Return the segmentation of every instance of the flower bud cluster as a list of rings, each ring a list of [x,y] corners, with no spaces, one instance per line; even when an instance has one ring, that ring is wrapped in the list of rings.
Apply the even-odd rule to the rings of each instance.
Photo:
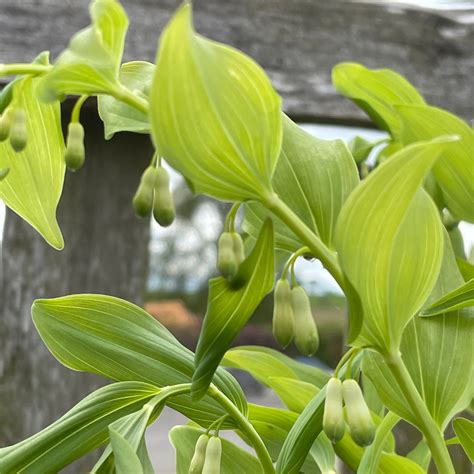
[[[345,432],[345,421],[347,421],[351,436],[355,443],[363,447],[370,445],[373,441],[375,436],[375,426],[361,389],[358,383],[352,379],[347,379],[342,382],[337,378],[333,377],[329,381],[326,388],[326,396],[323,419],[323,429],[325,433],[332,442],[337,442],[341,440]],[[345,420],[344,417],[344,404],[345,406]]]
[[[151,164],[143,173],[137,190],[133,199],[133,204],[136,214],[141,217],[148,217],[152,212],[155,219],[159,224],[165,227],[171,225],[175,218],[175,207],[173,198],[170,187],[169,173],[161,166],[157,168]]]
[[[311,309],[310,301],[308,295],[302,287],[297,285],[291,289],[288,281],[284,278],[277,282],[274,293],[273,332],[275,338],[280,345],[287,347],[293,339],[298,350],[302,355],[311,356],[316,352],[319,346],[319,338],[316,324]]]
[[[198,439],[195,447],[195,451],[189,469],[189,474],[220,474],[221,459],[222,453],[222,446],[220,438],[216,436],[210,436],[207,434],[202,434]]]
[[[241,236],[236,232],[223,232],[220,237],[218,243],[218,253],[217,266],[220,273],[223,277],[231,279],[236,275],[240,265],[245,259],[245,254],[243,241]]]
[[[27,131],[27,119],[25,110],[23,108],[10,106],[4,110],[0,118],[0,142],[9,139],[11,146],[16,152],[20,152],[26,147],[28,134]]]

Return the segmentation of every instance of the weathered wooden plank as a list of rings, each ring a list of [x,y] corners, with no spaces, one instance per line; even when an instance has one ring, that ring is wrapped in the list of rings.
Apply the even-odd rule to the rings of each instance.
[[[396,5],[317,0],[194,0],[196,23],[199,31],[211,37],[231,44],[249,53],[266,69],[283,97],[286,110],[296,118],[312,120],[319,117],[332,121],[357,121],[364,118],[363,114],[347,101],[337,95],[331,86],[330,71],[337,62],[350,60],[362,62],[371,67],[391,67],[406,75],[425,95],[429,101],[470,119],[474,117],[473,85],[474,67],[474,11],[443,12]],[[88,23],[87,10],[88,0],[3,0],[0,15],[0,62],[28,61],[41,49],[49,49],[55,55],[64,48],[70,35]],[[180,4],[179,0],[122,0],[132,20],[127,46],[126,58],[154,60],[157,38],[173,10]]]

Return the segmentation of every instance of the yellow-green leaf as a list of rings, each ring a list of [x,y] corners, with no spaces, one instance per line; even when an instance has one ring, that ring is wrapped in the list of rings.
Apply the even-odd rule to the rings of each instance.
[[[137,133],[150,133],[150,124],[148,116],[127,104],[118,100],[111,96],[102,95],[98,97],[98,106],[99,114],[104,123],[104,134],[106,140],[112,138],[115,133],[122,131],[129,131]],[[141,61],[135,61],[122,64],[119,76],[119,81],[127,88],[146,97],[148,96],[151,80],[155,67],[152,63]]]
[[[89,395],[81,401],[57,421],[31,437],[12,446],[0,449],[0,473],[20,473],[30,474],[60,472],[60,470],[85,454],[95,449],[106,442],[109,436],[108,425],[122,417],[139,410],[144,404],[159,392],[158,388],[147,383],[130,381],[116,383],[103,387]]]
[[[195,32],[192,25],[190,4],[185,3],[174,16],[161,37],[156,69],[150,95],[152,134],[159,151],[169,164],[175,168],[191,182],[196,192],[204,193],[223,200],[243,200],[268,194],[271,190],[271,179],[281,147],[281,121],[280,100],[264,72],[254,61],[234,48],[209,40]]]
[[[128,18],[120,3],[115,0],[94,0],[90,7],[91,25],[75,34],[71,39],[68,46],[57,59],[52,70],[43,76],[38,85],[38,92],[43,101],[53,101],[65,94],[93,95],[110,92],[118,83],[117,79],[128,25]]]
[[[443,429],[454,414],[468,406],[474,395],[474,379],[472,375],[474,367],[474,341],[472,337],[474,326],[474,308],[461,308],[430,318],[415,317],[408,325],[404,332],[400,351],[405,364],[422,398],[437,424]],[[392,411],[414,424],[417,424],[417,417],[412,413],[406,400],[382,357],[374,352],[368,352],[364,358],[363,365],[364,374],[371,379],[385,405]],[[457,266],[447,233],[444,234],[444,256],[438,279],[428,300],[428,305],[463,282]]]
[[[435,107],[408,105],[401,105],[395,107],[401,119],[403,126],[400,133],[400,139],[404,145],[423,140],[428,140],[443,135],[457,135],[460,139],[444,150],[441,157],[433,167],[433,173],[442,190],[444,199],[451,213],[458,219],[474,222],[474,130],[465,122],[451,113]]]
[[[456,434],[464,450],[468,456],[470,460],[474,463],[474,421],[469,420],[464,418],[456,418],[453,422],[453,427]]]
[[[400,119],[393,105],[398,104],[413,104],[424,105],[425,101],[419,93],[404,77],[389,69],[371,70],[358,63],[340,63],[334,67],[332,74],[333,84],[338,92],[352,100],[367,113],[372,120],[382,129],[396,135],[400,129]]]
[[[334,234],[337,217],[346,199],[359,182],[359,178],[356,165],[345,143],[341,140],[328,141],[315,138],[293,122],[283,114],[283,141],[280,155],[272,181],[274,191],[313,232],[329,247],[333,247]],[[265,219],[272,215],[260,203],[252,202],[245,206],[244,230],[255,239]],[[272,217],[275,223],[275,240],[277,248],[290,252],[295,251],[305,245],[280,219]]]
[[[272,377],[298,380],[304,382],[310,383],[320,388],[326,384],[329,379],[330,375],[321,369],[310,365],[299,362],[274,349],[261,346],[238,346],[227,351],[222,362],[224,366],[246,371],[262,384],[270,386],[269,379]]]
[[[221,473],[226,474],[261,474],[263,471],[260,463],[256,457],[228,440],[222,439]],[[176,452],[176,474],[188,474],[191,461],[198,438],[204,431],[190,426],[174,426],[169,433],[169,439]]]
[[[336,246],[343,271],[360,297],[363,310],[363,319],[360,333],[353,342],[355,345],[376,347],[383,351],[398,350],[403,330],[408,322],[419,310],[428,297],[436,281],[443,254],[443,239],[442,226],[437,208],[425,192],[420,188],[425,177],[444,148],[449,146],[449,137],[417,144],[404,148],[376,169],[350,196],[342,210],[338,220],[336,232]]]
[[[61,363],[75,370],[91,372],[118,381],[135,380],[149,383],[159,386],[165,386],[191,382],[194,366],[194,354],[180,344],[158,321],[136,305],[117,298],[101,295],[71,295],[66,297],[35,301],[32,308],[33,320],[46,346]],[[197,402],[192,402],[188,394],[175,396],[168,404],[202,426],[207,426],[225,413],[220,405],[208,396]],[[219,368],[214,375],[213,382],[242,412],[246,413],[246,400],[240,387],[232,376],[225,370]]]
[[[15,152],[8,141],[0,142],[0,168],[9,168],[9,172],[0,183],[0,197],[6,205],[33,226],[51,246],[57,249],[62,249],[65,244],[57,222],[56,215],[57,206],[62,192],[65,169],[64,158],[64,144],[60,120],[60,109],[58,101],[47,105],[38,101],[35,94],[36,79],[26,78],[14,83],[14,106],[23,108],[26,112],[27,122],[27,146],[20,152]]]
[[[458,287],[431,304],[420,313],[420,316],[431,316],[436,315],[457,309],[474,306],[474,279],[472,279]]]
[[[206,393],[215,371],[231,343],[245,325],[266,294],[271,291],[274,281],[274,263],[273,230],[272,222],[268,220],[263,227],[259,237],[251,253],[242,263],[234,280],[230,281],[223,277],[213,278],[209,283],[208,305],[196,351],[195,362],[195,372],[193,376],[193,384],[191,392],[194,398],[199,399]]]

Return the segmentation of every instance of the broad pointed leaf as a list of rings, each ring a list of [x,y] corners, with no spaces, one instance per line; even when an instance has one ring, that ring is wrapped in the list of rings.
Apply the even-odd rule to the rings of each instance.
[[[428,470],[431,459],[431,452],[428,445],[423,438],[409,453],[407,453],[406,457],[414,461],[426,471]]]
[[[187,426],[175,426],[169,433],[169,439],[176,452],[176,474],[188,474],[196,443],[203,431],[193,427]],[[227,474],[240,474],[247,473],[258,474],[263,473],[261,465],[256,457],[226,439],[222,439],[222,447],[221,472]]]
[[[57,472],[75,460],[105,443],[109,437],[108,425],[118,419],[138,410],[149,400],[159,392],[159,388],[143,382],[118,382],[99,389],[81,401],[61,418],[48,427],[31,437],[12,446],[0,449],[0,472],[5,473],[21,472],[34,474],[42,472]]]
[[[234,339],[245,325],[266,294],[272,289],[274,281],[274,265],[273,232],[272,222],[268,220],[263,227],[259,237],[252,252],[242,263],[234,280],[229,282],[226,278],[220,277],[210,280],[207,312],[205,316],[196,351],[195,362],[196,369],[193,378],[192,394],[194,398],[199,399],[206,393],[215,371],[228,348]],[[243,283],[236,285],[235,281]]]
[[[447,139],[438,139],[404,148],[380,166],[351,194],[339,216],[336,232],[336,245],[343,272],[360,297],[363,310],[363,319],[360,333],[353,343],[359,346],[372,346],[384,351],[398,350],[404,327],[419,310],[428,297],[436,281],[443,254],[443,240],[442,227],[437,208],[425,192],[420,188],[426,175],[444,148],[448,146]]]
[[[298,474],[300,468],[303,464],[309,452],[314,441],[321,432],[325,397],[325,387],[314,397],[299,416],[286,438],[277,461],[277,474]]]
[[[474,395],[473,372],[474,344],[472,336],[474,325],[474,308],[463,308],[430,318],[414,318],[407,327],[404,333],[400,350],[403,359],[419,392],[436,422],[443,429],[454,414],[467,406]],[[376,387],[383,402],[390,410],[416,425],[416,417],[411,413],[406,400],[384,361],[378,354],[371,352],[364,357],[363,370]],[[434,301],[462,282],[448,238],[445,233],[444,257],[441,270],[435,287],[428,301]]]
[[[104,134],[106,140],[112,138],[115,133],[123,131],[129,131],[137,133],[150,133],[150,122],[148,117],[143,113],[111,96],[104,95],[98,97],[98,106],[99,114],[104,124]],[[155,67],[153,64],[143,61],[134,61],[122,64],[119,76],[119,81],[126,87],[131,90],[144,96],[148,96],[152,77]]]
[[[146,382],[159,386],[165,386],[191,382],[194,367],[193,362],[193,353],[180,344],[163,326],[141,308],[118,298],[100,295],[74,295],[50,300],[37,300],[32,307],[33,320],[43,340],[48,348],[59,361],[71,369],[95,373],[117,381],[134,380]],[[199,402],[191,402],[189,395],[175,396],[168,404],[199,424],[206,426],[225,413],[220,405],[208,396]],[[217,387],[227,395],[244,414],[246,411],[246,401],[240,387],[232,376],[223,369],[219,369],[213,380]]]
[[[328,373],[316,367],[296,361],[276,350],[261,346],[239,346],[226,352],[222,365],[246,371],[251,374],[254,378],[263,384],[269,386],[269,377],[281,377],[299,380],[305,382],[312,384],[319,388],[325,385],[330,377]]]
[[[377,429],[374,441],[370,446],[366,448],[357,471],[357,474],[372,474],[378,472],[379,463],[387,440],[396,424],[400,421],[400,417],[390,412],[388,412]]]
[[[282,446],[290,430],[297,418],[297,414],[294,412],[259,405],[249,404],[249,420],[256,430],[266,446],[273,460],[277,459]],[[317,458],[322,465],[327,465],[328,461],[334,453],[325,455],[320,448],[320,446],[315,446],[317,440],[311,447],[308,455],[301,468],[301,472],[311,474],[320,472],[317,461]]]
[[[0,197],[6,205],[33,226],[52,247],[59,249],[64,248],[64,241],[56,219],[56,211],[62,191],[65,171],[64,157],[64,143],[61,129],[59,101],[47,105],[39,102],[36,97],[35,89],[38,79],[26,78],[15,82],[14,89],[14,106],[23,108],[26,112],[28,141],[24,150],[18,153],[14,151],[9,142],[5,141],[0,143],[0,168],[8,168],[9,172],[0,183]]]
[[[418,141],[431,139],[446,134],[459,136],[460,140],[444,150],[442,155],[433,168],[433,172],[442,190],[445,201],[451,213],[459,219],[474,223],[474,130],[465,122],[451,113],[435,107],[402,105],[396,107],[403,125],[400,135],[400,139],[405,145]]]
[[[453,427],[456,434],[464,450],[468,456],[470,460],[474,463],[474,421],[469,420],[464,418],[456,418],[453,422]]]
[[[465,260],[458,257],[456,260],[459,270],[460,271],[463,278],[466,282],[474,278],[474,265],[468,261]]]
[[[176,13],[162,35],[150,97],[152,133],[155,143],[167,162],[190,181],[196,191],[221,199],[239,201],[268,195],[271,190],[271,179],[281,147],[281,123],[280,100],[264,72],[254,61],[234,48],[209,40],[197,34],[193,29],[190,3],[185,3]]]
[[[353,158],[346,145],[342,140],[326,141],[314,137],[291,121],[287,116],[283,114],[283,143],[277,166],[272,179],[273,188],[279,196],[298,216],[327,246],[333,247],[334,234],[337,217],[346,199],[359,182],[358,172]],[[252,236],[256,237],[265,219],[272,214],[256,201],[245,205],[244,230]],[[291,252],[305,245],[280,219],[273,217],[275,224],[275,234],[276,248]]]
[[[251,404],[249,404],[249,420],[252,424],[266,445],[272,457],[277,458],[288,437],[288,433],[293,430],[293,427],[299,418],[297,413],[280,409]],[[327,469],[330,464],[331,454],[330,450],[325,450],[325,440],[320,440],[321,434],[315,433],[316,441],[311,440],[311,436],[294,439],[298,449],[302,448],[302,455],[306,452],[306,458],[301,465],[298,461],[298,466],[286,465],[281,469],[277,468],[277,473],[300,472],[313,474],[318,472],[318,464],[322,467]],[[364,449],[356,445],[348,434],[341,441],[334,445],[335,452],[344,462],[356,471],[364,453]],[[409,473],[418,474],[424,472],[416,467],[414,463],[406,462],[402,457],[384,452],[381,456],[378,472],[382,474],[392,474],[396,472],[406,472],[401,469],[407,467]],[[322,426],[322,410],[320,420],[315,418],[320,433]],[[325,451],[323,455],[321,448]],[[289,464],[294,460],[290,459]]]
[[[115,468],[116,474],[128,474],[132,473],[137,474],[143,474],[143,469],[139,458],[135,451],[128,441],[118,432],[112,429],[109,429],[110,437],[110,442],[113,450],[115,463]]]
[[[117,79],[124,46],[125,36],[128,26],[128,17],[119,2],[115,0],[96,0],[91,3],[90,10],[92,24],[73,36],[67,48],[57,59],[53,69],[41,78],[38,87],[38,91],[42,99],[46,101],[56,100],[65,94],[94,95],[109,92],[118,85]]]
[[[393,106],[397,104],[412,104],[425,105],[424,99],[419,93],[404,77],[389,69],[371,70],[358,63],[341,63],[334,67],[332,74],[332,81],[337,91],[346,97],[352,100],[367,113],[372,120],[382,129],[396,135],[400,129],[400,120],[396,111]]]
[[[280,377],[269,377],[268,382],[269,387],[273,390],[287,407],[290,410],[296,412],[301,412],[314,396],[316,396],[319,390],[316,386],[310,383],[290,378]]]
[[[472,279],[453,290],[438,300],[431,304],[420,313],[421,316],[429,316],[438,315],[442,313],[450,312],[456,309],[474,306],[474,279]]]
[[[171,396],[183,393],[183,387],[179,385],[176,385],[164,388],[138,411],[122,418],[112,423],[108,428],[122,437],[128,443],[134,454],[140,458],[140,451],[145,441],[144,435],[147,427],[151,423],[159,416],[168,398]],[[101,457],[92,470],[90,474],[104,474],[109,472],[114,466],[115,449],[109,444],[105,449]]]

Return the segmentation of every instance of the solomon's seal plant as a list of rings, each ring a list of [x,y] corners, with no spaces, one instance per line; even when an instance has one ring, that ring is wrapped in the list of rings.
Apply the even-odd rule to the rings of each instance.
[[[354,139],[348,148],[341,140],[327,141],[310,136],[282,112],[280,99],[263,70],[249,57],[235,49],[200,36],[193,28],[191,4],[180,7],[160,37],[156,65],[141,61],[121,63],[129,18],[117,0],[94,0],[90,6],[91,25],[74,36],[66,49],[52,65],[44,52],[30,64],[0,64],[0,76],[16,76],[0,96],[0,198],[58,250],[65,245],[55,216],[66,169],[79,170],[85,157],[80,111],[87,97],[96,96],[107,139],[121,131],[150,134],[156,151],[142,177],[132,203],[138,216],[153,216],[162,226],[173,223],[175,210],[164,160],[186,179],[193,191],[233,203],[217,246],[219,276],[209,281],[209,301],[195,355],[147,313],[131,303],[106,295],[74,295],[34,302],[32,313],[37,330],[52,354],[68,368],[99,374],[114,381],[85,398],[51,426],[18,444],[0,449],[0,473],[55,472],[92,450],[102,446],[103,454],[91,472],[153,473],[144,440],[147,425],[157,422],[165,404],[185,415],[192,424],[172,428],[169,435],[177,456],[178,473],[264,473],[333,472],[336,455],[357,472],[425,473],[431,460],[440,474],[455,473],[446,444],[459,443],[472,456],[472,421],[454,418],[455,438],[446,442],[444,434],[456,414],[468,407],[473,398],[473,265],[463,255],[458,221],[474,222],[474,132],[465,122],[448,112],[428,104],[407,80],[391,70],[370,70],[359,64],[343,63],[333,69],[335,89],[361,107],[388,136],[381,143]],[[321,261],[348,299],[347,349],[333,375],[296,361],[274,350],[255,346],[228,348],[262,300],[275,287],[273,333],[283,348],[294,341],[299,351],[308,356],[317,350],[318,334],[307,294],[294,277],[294,263],[300,256]],[[240,387],[226,368],[244,369],[279,396],[287,409],[272,408],[248,403]],[[398,455],[391,430],[404,418],[423,435],[418,445],[405,457]],[[60,123],[60,102],[67,95],[77,96],[64,144]],[[254,449],[252,454],[219,437],[219,430],[233,430]],[[245,214],[240,230],[235,222],[239,207]],[[376,154],[374,164],[366,162],[371,151]]]

